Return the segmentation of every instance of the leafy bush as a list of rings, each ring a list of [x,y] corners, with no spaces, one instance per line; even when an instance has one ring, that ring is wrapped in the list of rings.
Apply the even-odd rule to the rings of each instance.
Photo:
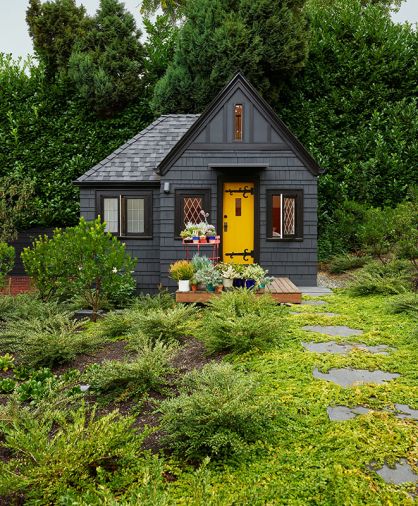
[[[135,358],[129,361],[106,361],[100,365],[92,365],[86,372],[86,380],[90,385],[93,391],[104,393],[119,393],[123,391],[130,396],[141,394],[151,389],[158,389],[164,382],[164,378],[171,370],[169,362],[174,352],[175,348],[160,341],[153,342],[149,339],[143,337],[135,341],[135,350],[137,354]]]
[[[6,277],[13,268],[14,264],[15,256],[15,251],[13,247],[4,242],[0,242],[0,289],[4,287]]]
[[[367,265],[357,273],[355,275],[353,281],[349,284],[348,289],[349,293],[355,296],[362,296],[376,294],[388,294],[386,295],[396,294],[408,291],[412,288],[414,269],[412,265],[406,261],[394,260],[385,264],[378,262],[373,262]]]
[[[339,255],[332,258],[329,264],[329,271],[336,274],[343,273],[347,271],[363,267],[369,260],[370,262],[370,257],[366,256],[359,256],[351,254],[342,254],[344,255]]]
[[[413,316],[418,317],[418,294],[413,292],[407,292],[396,295],[390,299],[388,303],[388,307],[390,312],[395,314],[400,313],[407,313]]]
[[[192,263],[186,260],[180,260],[170,265],[169,272],[172,279],[177,281],[182,280],[190,280],[193,276],[195,271]]]
[[[15,494],[24,494],[27,502],[47,504],[61,504],[61,498],[71,496],[76,499],[83,494],[94,496],[97,489],[105,488],[118,495],[132,488],[143,490],[145,497],[148,483],[153,482],[156,489],[161,483],[162,470],[158,459],[140,451],[141,445],[149,431],[139,432],[132,429],[133,418],[122,416],[116,411],[98,418],[94,410],[90,414],[84,406],[75,411],[55,410],[48,410],[35,416],[29,409],[22,407],[17,408],[11,404],[0,409],[0,435],[3,434],[5,448],[12,452],[13,458],[7,464],[2,464],[0,484],[0,496],[7,498]]]
[[[9,354],[4,354],[6,355],[0,355],[0,371],[6,372],[14,367],[14,358],[13,356]]]
[[[174,308],[176,305],[175,300],[172,294],[167,290],[162,290],[156,295],[141,295],[135,298],[131,306],[131,309],[141,311],[148,311],[154,309],[160,309],[164,310]]]
[[[95,321],[99,309],[105,300],[111,298],[113,294],[123,293],[124,299],[135,289],[135,281],[131,273],[136,263],[125,251],[125,245],[119,241],[111,234],[105,232],[105,224],[100,222],[100,218],[88,223],[81,217],[79,224],[63,231],[59,229],[55,230],[53,238],[41,237],[36,240],[32,249],[26,247],[22,254],[22,258],[26,271],[33,278],[43,300],[48,300],[54,296],[62,297],[79,296],[84,297],[86,304],[93,309],[93,318]]]
[[[201,256],[197,254],[195,254],[192,259],[192,264],[194,268],[195,272],[206,268],[214,264],[212,262],[208,257],[204,256]]]
[[[258,399],[255,381],[247,374],[235,371],[231,364],[208,364],[202,370],[189,373],[184,377],[180,387],[180,396],[162,401],[159,410],[162,414],[161,425],[166,435],[163,440],[166,445],[177,453],[190,459],[200,459],[206,456],[221,458],[243,450],[249,444],[267,436],[270,420],[270,409]]]
[[[63,311],[63,308],[55,302],[44,303],[38,296],[31,294],[20,294],[16,296],[4,296],[0,297],[0,320],[7,321],[25,320],[29,321],[35,318],[39,318],[44,315],[51,316],[59,313]]]
[[[266,294],[259,297],[249,290],[241,289],[224,293],[219,297],[213,298],[209,302],[197,331],[197,336],[203,340],[209,353],[220,351],[230,351],[238,353],[242,353],[254,348],[265,349],[285,334],[286,328],[283,317],[286,310],[283,306],[278,306],[272,297]]]
[[[70,361],[78,354],[86,353],[98,347],[104,341],[98,337],[80,332],[85,322],[73,320],[70,312],[48,315],[30,320],[20,319],[9,322],[0,336],[0,343],[3,349],[14,352],[18,352],[20,361],[25,365],[32,367],[39,367],[43,366],[50,367]]]
[[[195,325],[194,322],[198,313],[195,305],[183,305],[179,304],[169,310],[157,309],[149,310],[143,314],[134,327],[133,332],[140,331],[146,336],[154,340],[160,339],[166,342],[177,340],[186,335],[190,335],[194,330]]]

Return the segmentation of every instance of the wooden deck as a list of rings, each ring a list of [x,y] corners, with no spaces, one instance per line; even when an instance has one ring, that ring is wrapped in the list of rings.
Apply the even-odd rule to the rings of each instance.
[[[270,293],[273,298],[279,303],[287,303],[300,304],[302,300],[302,292],[287,278],[275,278],[271,284],[266,287],[265,293]],[[176,301],[180,303],[207,303],[211,297],[222,295],[211,292],[201,291],[180,292],[176,291]],[[262,292],[257,292],[258,296],[262,294]]]

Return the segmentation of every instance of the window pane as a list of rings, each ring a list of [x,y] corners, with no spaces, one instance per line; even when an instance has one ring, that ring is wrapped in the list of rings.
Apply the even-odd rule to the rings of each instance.
[[[281,195],[272,195],[272,226],[271,237],[282,237],[281,216]]]
[[[241,216],[242,210],[242,205],[241,198],[236,198],[235,201],[235,215],[237,216]]]
[[[234,139],[237,140],[242,140],[243,112],[243,106],[240,104],[236,104],[234,110],[235,118],[234,135]]]
[[[284,213],[283,214],[283,223],[284,235],[295,235],[295,219],[296,201],[294,197],[284,197],[283,202]]]
[[[184,225],[191,223],[195,224],[203,221],[203,217],[201,213],[203,204],[203,200],[202,197],[184,197],[183,202],[183,215]]]
[[[118,207],[118,198],[115,197],[111,198],[103,198],[103,219],[106,223],[106,232],[117,233],[119,229],[118,224],[119,224]]]
[[[144,198],[127,198],[127,234],[144,234]]]

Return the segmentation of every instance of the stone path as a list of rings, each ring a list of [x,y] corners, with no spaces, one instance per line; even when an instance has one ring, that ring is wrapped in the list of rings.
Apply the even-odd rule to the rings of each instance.
[[[413,483],[418,483],[418,476],[413,470],[409,464],[406,459],[402,459],[392,468],[385,464],[382,468],[378,469],[371,467],[386,483],[395,484],[400,484],[412,482]]]
[[[373,383],[380,384],[398,378],[400,375],[396,373],[391,373],[378,370],[372,371],[360,369],[353,369],[349,368],[345,369],[332,368],[326,373],[320,373],[316,367],[313,372],[313,376],[318,379],[322,379],[333,382],[343,387],[347,387],[360,383]]]
[[[352,329],[346,326],[329,326],[311,325],[307,325],[302,327],[303,330],[320,333],[332,336],[349,337],[355,335],[363,335],[363,330]]]
[[[322,300],[306,300],[302,301],[301,305],[305,305],[318,306],[327,304],[327,302]]]
[[[367,408],[363,406],[357,406],[353,408],[350,408],[346,406],[336,406],[327,408],[327,412],[330,420],[333,421],[346,421],[354,418],[359,415],[366,414],[372,411],[379,412],[384,412],[395,413],[396,418],[403,419],[411,419],[418,420],[418,410],[412,410],[408,405],[395,404],[396,411],[401,411],[401,413],[397,413],[393,410],[389,409],[379,410],[375,410]]]
[[[291,311],[290,310],[290,314],[297,315],[302,315],[306,316],[306,315],[325,316],[332,317],[336,316],[340,316],[340,314],[331,312],[320,312],[310,313],[299,311],[301,312]]]
[[[347,354],[353,350],[357,350],[364,351],[376,354],[388,355],[389,348],[385,345],[369,346],[361,343],[357,344],[341,343],[337,343],[334,341],[330,341],[326,342],[302,342],[302,346],[307,350],[311,352],[322,353]]]

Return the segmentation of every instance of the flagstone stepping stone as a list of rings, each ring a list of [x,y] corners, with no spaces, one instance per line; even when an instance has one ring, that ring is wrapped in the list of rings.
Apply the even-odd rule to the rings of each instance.
[[[327,304],[327,302],[322,300],[304,300],[306,301],[302,301],[301,305],[307,305],[316,306],[323,305]]]
[[[302,315],[306,316],[306,315],[325,316],[332,317],[336,316],[340,316],[340,314],[331,312],[317,312],[313,313],[301,312],[292,312],[291,310],[290,314],[298,315]]]
[[[401,412],[401,413],[396,414],[397,417],[402,419],[407,418],[411,418],[415,420],[418,420],[418,410],[415,410],[404,404],[395,404],[396,411],[397,410]]]
[[[359,415],[363,414],[367,414],[370,410],[362,406],[358,406],[353,408],[351,408],[344,406],[337,406],[333,407],[327,407],[327,411],[330,421],[346,421],[354,418]]]
[[[314,325],[312,326],[308,325],[302,327],[303,330],[320,333],[332,336],[349,337],[353,335],[363,335],[363,330],[352,329],[346,326],[326,326]]]
[[[359,343],[360,344],[337,343],[334,341],[330,341],[328,342],[301,342],[304,348],[311,352],[322,353],[346,354],[355,349],[363,351],[367,351],[371,353],[379,354],[388,355],[388,346],[384,345],[373,346],[369,346]]]
[[[343,387],[348,387],[354,384],[363,383],[372,383],[381,384],[387,381],[390,381],[400,376],[399,374],[386,372],[378,370],[374,371],[344,368],[340,369],[336,368],[329,369],[328,373],[321,373],[316,367],[313,372],[313,376],[317,379],[322,379],[327,381],[331,381]]]
[[[393,469],[386,464],[384,464],[382,468],[378,469],[372,468],[386,483],[395,484],[400,484],[412,482],[413,483],[418,483],[418,476],[413,470],[406,459],[401,459],[395,466]]]

